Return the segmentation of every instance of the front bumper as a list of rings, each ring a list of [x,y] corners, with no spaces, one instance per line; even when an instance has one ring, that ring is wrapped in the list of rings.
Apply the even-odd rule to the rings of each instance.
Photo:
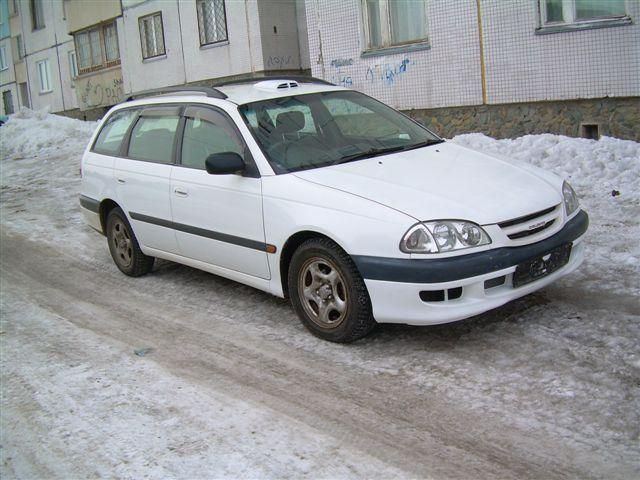
[[[539,242],[518,247],[504,247],[477,253],[441,259],[393,259],[389,258],[354,256],[354,260],[365,280],[372,302],[374,318],[380,323],[401,323],[415,325],[425,325],[452,322],[485,312],[544,287],[576,269],[584,259],[583,237],[588,227],[588,215],[581,211],[556,234]],[[540,256],[568,242],[573,243],[568,263],[553,273],[516,288],[513,287],[513,275],[518,264]],[[443,300],[429,301],[421,300],[421,292],[443,292]]]

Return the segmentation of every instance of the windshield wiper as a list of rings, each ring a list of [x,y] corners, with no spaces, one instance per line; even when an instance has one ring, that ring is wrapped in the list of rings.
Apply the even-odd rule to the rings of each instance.
[[[378,155],[400,151],[406,149],[402,146],[393,146],[395,147],[379,148],[372,148],[368,150],[349,155],[344,156],[339,159],[333,163],[334,165],[341,164],[362,159],[373,157]]]
[[[403,147],[403,151],[411,150],[427,146],[439,144],[444,142],[444,140],[438,139],[431,139],[426,141],[411,145],[410,145]]]

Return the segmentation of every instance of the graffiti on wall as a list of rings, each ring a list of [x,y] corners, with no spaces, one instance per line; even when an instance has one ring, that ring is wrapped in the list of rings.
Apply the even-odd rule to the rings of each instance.
[[[80,110],[88,110],[94,108],[113,105],[122,101],[124,92],[123,89],[123,82],[120,70],[116,70],[103,73],[86,78],[81,78],[76,81],[76,88]]]
[[[408,58],[404,58],[402,61],[394,63],[377,64],[366,68],[365,79],[372,84],[381,83],[386,86],[391,86],[409,71],[409,67],[415,63]]]
[[[348,67],[353,66],[354,62],[353,58],[340,58],[338,59],[334,59],[330,62],[331,72],[329,80],[332,83],[339,86],[350,88],[353,86],[353,81],[351,76],[346,72],[344,67]]]
[[[272,55],[267,58],[267,67],[276,68],[280,68],[288,66],[292,63],[292,55]]]

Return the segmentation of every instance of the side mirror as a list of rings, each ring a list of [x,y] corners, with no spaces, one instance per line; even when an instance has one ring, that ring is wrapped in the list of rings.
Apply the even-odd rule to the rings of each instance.
[[[234,174],[243,171],[246,167],[242,158],[238,153],[232,152],[223,152],[209,155],[205,162],[206,171],[210,174],[215,174],[219,175],[224,174]]]

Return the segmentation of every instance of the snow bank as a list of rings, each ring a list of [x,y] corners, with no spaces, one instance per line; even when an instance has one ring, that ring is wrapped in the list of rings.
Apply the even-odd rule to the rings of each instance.
[[[0,149],[3,157],[9,157],[20,158],[38,156],[47,156],[63,148],[71,148],[81,154],[94,130],[98,122],[87,122],[51,114],[45,111],[34,111],[23,107],[18,113],[11,115],[8,122],[2,127],[0,139]]]

